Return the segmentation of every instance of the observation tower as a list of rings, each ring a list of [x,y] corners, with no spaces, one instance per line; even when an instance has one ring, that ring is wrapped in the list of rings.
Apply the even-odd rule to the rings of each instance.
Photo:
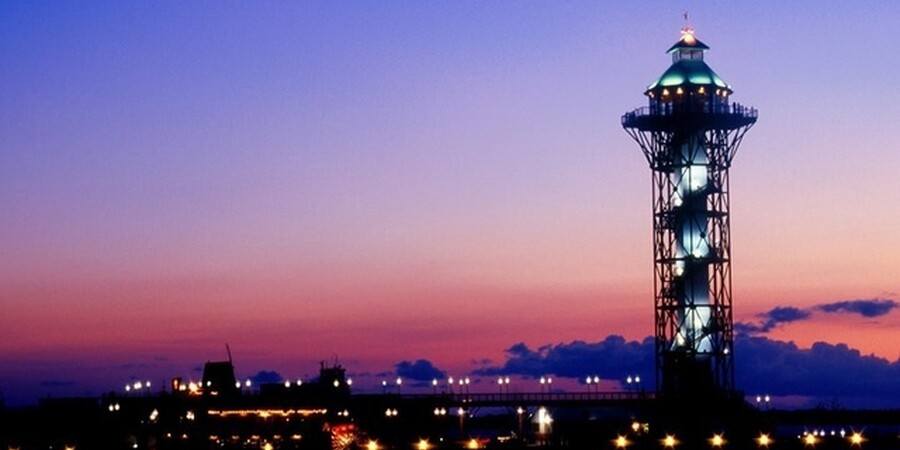
[[[709,47],[696,39],[691,28],[685,28],[681,37],[667,52],[672,56],[672,65],[645,90],[649,105],[627,113],[621,118],[624,129],[639,145],[651,168],[653,189],[654,277],[656,352],[656,389],[663,396],[730,394],[734,391],[733,336],[729,207],[729,168],[745,134],[757,120],[757,109],[730,102],[732,90],[703,60]]]

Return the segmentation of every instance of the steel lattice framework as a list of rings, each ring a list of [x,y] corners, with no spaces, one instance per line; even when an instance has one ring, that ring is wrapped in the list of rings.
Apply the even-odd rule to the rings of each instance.
[[[650,99],[650,106],[625,114],[622,118],[622,126],[639,145],[652,171],[653,193],[654,272],[657,390],[663,394],[689,394],[714,391],[728,394],[734,391],[731,251],[729,212],[729,168],[745,134],[757,120],[756,109],[729,103],[730,87],[716,89],[715,85],[683,85],[652,87],[646,93]],[[684,51],[676,45],[676,51]]]

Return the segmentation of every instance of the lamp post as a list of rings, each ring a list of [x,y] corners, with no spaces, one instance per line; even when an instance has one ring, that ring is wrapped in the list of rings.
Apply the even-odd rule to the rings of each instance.
[[[587,387],[588,392],[590,392],[593,384],[593,388],[595,392],[599,392],[599,387],[600,377],[596,375],[594,376],[587,376],[585,379],[585,383]]]
[[[401,377],[397,377],[396,382],[397,388],[397,392],[399,396],[401,393],[402,382],[402,378]]]
[[[640,386],[641,378],[638,374],[633,376],[629,375],[626,378],[627,391],[638,391]]]
[[[541,386],[541,393],[544,393],[544,387],[546,384],[547,388],[547,393],[551,393],[552,378],[548,376],[549,377],[544,377],[542,376],[539,380],[539,382]]]
[[[509,389],[510,379],[507,375],[507,377],[499,377],[497,381],[500,393],[501,394],[505,393],[504,392],[504,387],[505,385],[505,390],[508,395],[509,393]]]

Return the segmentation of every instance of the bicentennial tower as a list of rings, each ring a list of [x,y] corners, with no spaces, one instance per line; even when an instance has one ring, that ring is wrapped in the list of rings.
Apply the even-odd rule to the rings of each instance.
[[[692,29],[685,28],[679,41],[667,51],[672,57],[672,65],[644,91],[650,104],[622,116],[622,126],[639,145],[652,171],[653,201],[655,329],[656,341],[656,389],[662,395],[676,396],[716,394],[727,395],[734,391],[733,328],[730,260],[731,256],[729,213],[729,168],[745,134],[757,120],[757,110],[729,101],[733,90],[704,61],[704,54],[710,48],[694,37]]]

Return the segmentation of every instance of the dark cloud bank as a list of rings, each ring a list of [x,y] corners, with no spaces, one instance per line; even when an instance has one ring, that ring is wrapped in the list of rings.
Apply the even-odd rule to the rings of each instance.
[[[736,385],[749,395],[764,393],[776,396],[800,396],[808,398],[807,407],[823,404],[857,408],[900,408],[900,359],[894,362],[872,355],[864,355],[844,344],[815,343],[809,349],[802,349],[793,343],[773,340],[766,337],[745,335],[737,338],[735,344]],[[627,375],[653,373],[654,338],[648,337],[641,341],[626,341],[623,337],[612,335],[599,342],[574,341],[532,349],[520,342],[507,349],[507,361],[502,365],[483,368],[476,371],[476,375],[492,375],[505,374],[532,377],[547,375],[580,379],[589,374],[599,374],[606,379],[623,380]]]

